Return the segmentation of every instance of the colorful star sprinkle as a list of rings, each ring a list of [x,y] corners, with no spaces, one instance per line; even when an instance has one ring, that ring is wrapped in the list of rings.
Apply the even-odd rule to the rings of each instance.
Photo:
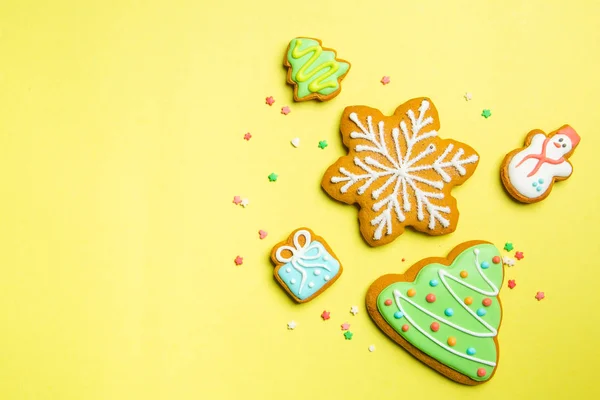
[[[344,332],[344,336],[346,340],[351,340],[353,336],[353,333],[349,331],[345,331],[347,332]]]
[[[523,252],[519,251],[518,250],[515,254],[515,258],[518,260],[520,260],[524,258],[524,256]]]
[[[281,114],[286,115],[288,115],[291,111],[290,107],[289,106],[285,106],[281,108]]]
[[[272,96],[268,96],[267,98],[266,96],[266,104],[270,106],[275,102],[274,98]]]
[[[293,330],[295,329],[297,325],[295,321],[291,320],[293,321],[288,322],[287,325],[287,326],[289,330]]]
[[[381,83],[384,85],[386,85],[390,83],[390,77],[388,76],[383,76],[382,80],[381,78]]]
[[[268,175],[268,178],[270,182],[276,182],[278,178],[278,175],[274,173],[272,173]]]
[[[359,312],[358,307],[359,306],[351,306],[350,313],[352,313],[354,316]]]
[[[491,111],[488,109],[484,109],[482,112],[481,116],[482,116],[487,119],[488,118],[492,115]]]
[[[319,141],[318,147],[322,149],[325,149],[328,145],[327,141],[325,140],[321,140],[323,141]]]
[[[246,207],[249,205],[249,200],[246,198],[244,198],[240,203],[241,206],[245,208]]]
[[[466,101],[470,101],[472,98],[472,94],[470,92],[466,92],[468,93],[465,93],[464,97]]]
[[[324,310],[322,314],[321,313],[321,317],[323,320],[327,320],[330,319],[330,312],[329,312],[325,310]]]
[[[249,141],[251,138],[252,136],[249,132],[244,135],[244,140]]]
[[[300,138],[297,137],[291,140],[291,144],[296,148],[299,147],[300,143]]]
[[[342,324],[341,325],[341,329],[345,331],[347,331],[349,329],[350,325],[350,324],[346,322]]]
[[[243,264],[243,259],[242,257],[238,255],[234,260],[234,263],[238,266]]]
[[[233,202],[235,205],[239,205],[242,201],[241,196],[234,196],[233,201]]]
[[[538,291],[535,297],[538,301],[540,301],[545,298],[545,296],[544,292],[542,292]]]
[[[507,265],[507,266],[511,267],[515,265],[515,260],[507,256],[504,256],[503,259],[503,264]]]
[[[259,233],[259,237],[261,240],[267,237],[268,233],[268,232],[261,229],[258,233]]]
[[[512,251],[514,248],[513,244],[510,242],[506,242],[504,246],[504,250],[508,251]]]
[[[376,349],[377,348],[373,345],[370,345],[368,348],[369,352],[374,352]]]
[[[516,284],[515,280],[509,280],[508,282],[508,286],[511,290],[512,289],[516,286]]]

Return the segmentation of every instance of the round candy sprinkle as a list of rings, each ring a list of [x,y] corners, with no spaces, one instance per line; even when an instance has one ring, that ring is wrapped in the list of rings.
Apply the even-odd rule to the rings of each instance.
[[[485,369],[483,368],[479,368],[477,371],[477,375],[480,377],[484,377],[487,373]]]
[[[462,278],[467,278],[468,276],[468,272],[464,270],[460,272],[461,279]]]
[[[416,290],[412,288],[407,291],[407,295],[410,297],[412,297],[416,295]]]
[[[307,285],[311,288],[314,287],[314,283],[312,282],[311,282]]]
[[[454,312],[452,308],[447,308],[444,310],[444,314],[449,317],[453,316]]]
[[[296,282],[296,280],[295,279],[291,279],[290,282],[291,284],[295,284]]]
[[[449,337],[447,341],[448,345],[451,346],[455,346],[457,341],[455,337]]]
[[[402,327],[402,331],[405,332],[407,332],[409,329],[409,325],[405,324]]]
[[[394,313],[394,318],[397,319],[401,319],[403,317],[403,313],[399,311],[398,311]]]
[[[481,268],[484,269],[485,269],[489,268],[489,263],[487,261],[483,261],[481,264]]]
[[[430,328],[433,332],[437,332],[439,330],[440,326],[438,322],[433,322],[432,324],[431,322]]]
[[[392,300],[390,299],[386,299],[384,302],[385,305],[388,306],[392,305]]]
[[[467,354],[470,355],[475,355],[476,353],[476,352],[475,348],[471,347],[469,347],[466,351]]]
[[[467,297],[464,299],[464,303],[467,305],[471,305],[473,302],[473,301],[472,297]]]
[[[486,310],[482,308],[479,308],[476,312],[478,316],[482,317],[482,316],[486,315]]]
[[[496,264],[500,263],[501,259],[499,256],[495,256],[492,258],[492,262]]]
[[[439,283],[436,279],[432,279],[431,281],[430,279],[429,285],[433,287],[437,286]]]
[[[330,280],[330,276],[329,275],[325,275],[324,278],[325,281],[329,281]]]
[[[492,300],[489,298],[485,298],[482,300],[482,304],[487,307],[488,307],[492,304]]]
[[[436,298],[434,294],[431,293],[426,296],[426,300],[428,303],[432,303],[435,302]]]
[[[316,277],[317,276],[320,275],[321,271],[319,269],[315,269],[313,273]]]

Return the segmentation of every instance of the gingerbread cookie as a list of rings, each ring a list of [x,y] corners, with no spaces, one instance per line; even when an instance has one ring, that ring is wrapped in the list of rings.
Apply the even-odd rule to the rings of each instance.
[[[287,76],[287,82],[294,87],[294,100],[298,102],[316,99],[322,101],[327,101],[338,95],[341,90],[341,82],[350,68],[350,63],[337,57],[335,50],[323,47],[319,39],[307,38],[294,38],[289,44],[284,59],[284,66],[288,67]]]
[[[542,130],[533,130],[527,136],[523,147],[510,152],[505,158],[501,167],[501,179],[508,193],[515,199],[524,203],[532,203],[541,201],[549,195],[555,182],[569,178],[574,170],[568,159],[574,151],[580,140],[579,136],[575,130],[567,124],[547,136]]]
[[[292,298],[299,303],[307,302],[315,298],[336,281],[342,273],[342,265],[325,240],[307,228],[301,228],[294,231],[287,239],[273,247],[271,254],[271,258],[276,267],[274,271],[274,277]]]
[[[494,375],[498,361],[498,347],[497,336],[502,317],[502,309],[498,296],[503,280],[503,268],[499,251],[494,245],[481,241],[470,241],[453,248],[447,258],[428,258],[420,261],[411,267],[403,274],[384,275],[375,281],[368,290],[366,298],[367,310],[373,320],[384,333],[422,362],[449,378],[462,384],[475,385],[488,381]]]
[[[434,236],[453,232],[456,228],[459,214],[455,200],[451,195],[451,189],[467,180],[474,173],[480,157],[471,147],[457,141],[439,138],[437,134],[440,125],[437,110],[428,98],[417,98],[400,105],[392,116],[384,116],[379,110],[364,106],[347,107],[342,116],[340,126],[343,142],[350,152],[328,168],[322,180],[322,187],[332,198],[348,204],[356,203],[360,206],[359,217],[360,230],[365,240],[372,246],[387,244],[403,233],[406,226],[412,226],[417,230]]]

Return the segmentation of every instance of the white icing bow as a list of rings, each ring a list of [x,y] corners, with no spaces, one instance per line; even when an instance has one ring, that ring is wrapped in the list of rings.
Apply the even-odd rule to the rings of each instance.
[[[307,264],[306,261],[315,260],[321,258],[323,254],[323,250],[322,246],[318,246],[318,242],[311,242],[312,238],[310,232],[306,230],[299,230],[294,234],[293,241],[295,247],[285,245],[278,248],[275,254],[277,260],[282,263],[291,263],[292,267],[298,271],[302,276],[298,292],[300,295],[306,281],[306,268],[316,268],[320,267],[330,272],[331,272],[330,268],[322,263]],[[284,257],[281,253],[286,250],[291,252],[291,257]],[[304,245],[300,245],[300,236],[304,237],[305,241]],[[309,252],[315,249],[318,251],[313,255],[308,255]]]

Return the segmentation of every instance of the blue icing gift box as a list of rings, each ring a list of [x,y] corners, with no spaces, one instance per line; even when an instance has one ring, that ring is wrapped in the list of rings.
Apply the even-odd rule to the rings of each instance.
[[[302,301],[310,298],[325,286],[332,283],[338,276],[341,272],[341,266],[338,260],[327,249],[319,240],[312,240],[311,232],[302,229],[295,232],[293,240],[294,247],[286,245],[278,247],[275,253],[275,261],[283,264],[277,269],[276,273],[281,283],[286,285],[289,292],[298,299]],[[304,238],[304,244],[300,245],[300,238]],[[284,256],[285,252],[290,256]]]

